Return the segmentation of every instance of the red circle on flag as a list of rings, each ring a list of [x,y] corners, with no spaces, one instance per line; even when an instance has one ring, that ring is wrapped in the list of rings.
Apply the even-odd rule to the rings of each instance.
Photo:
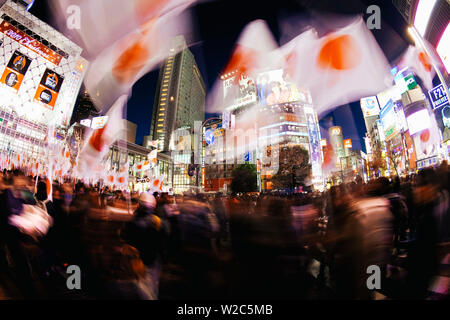
[[[420,138],[422,142],[426,142],[429,141],[430,137],[430,133],[429,129],[425,129],[425,131],[424,129],[420,135]]]
[[[326,69],[331,68],[337,70],[345,70],[354,68],[360,64],[362,55],[357,43],[352,36],[348,35],[344,35],[340,36],[334,37],[325,42],[322,47],[319,53],[318,58],[318,65],[322,68]]]
[[[169,0],[138,0],[136,4],[135,11],[139,23],[143,23],[144,22],[148,19],[158,14],[164,7],[168,1]]]
[[[48,178],[47,176],[46,180],[46,184],[47,196],[50,196],[51,188],[51,183],[49,179]]]
[[[137,75],[146,64],[150,56],[150,51],[140,42],[138,42],[133,45],[129,47],[123,52],[115,63],[112,71],[113,75],[117,80],[120,84],[130,83]]]
[[[423,52],[420,52],[418,56],[419,60],[427,72],[430,72],[432,67],[430,61],[430,60],[427,54]]]
[[[94,149],[99,152],[101,152],[103,148],[104,142],[103,134],[107,126],[107,124],[105,124],[105,125],[103,128],[95,130],[90,139],[89,142]]]

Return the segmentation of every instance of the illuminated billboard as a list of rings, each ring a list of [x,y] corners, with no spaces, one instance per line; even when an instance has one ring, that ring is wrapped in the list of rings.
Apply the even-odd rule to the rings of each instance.
[[[448,73],[450,73],[450,23],[449,23],[446,28],[441,37],[439,41],[436,49],[444,65],[447,72]]]
[[[23,54],[18,51],[15,51],[10,60],[4,71],[2,76],[0,82],[15,90],[17,92],[21,85],[25,75],[30,65],[32,60]]]
[[[360,103],[361,107],[364,117],[378,116],[380,109],[376,95],[371,97],[361,98]]]
[[[428,91],[429,96],[432,103],[433,110],[448,103],[448,98],[442,84],[441,84],[437,86]]]
[[[52,110],[54,108],[62,83],[64,79],[58,74],[48,69],[46,69],[38,87],[38,88],[34,97],[35,101],[41,102],[44,106]]]
[[[419,0],[419,4],[418,2],[417,7],[414,17],[414,25],[422,37],[424,36],[427,28],[430,17],[436,2],[436,0]]]
[[[283,70],[284,69],[279,69],[259,74],[257,78],[257,91],[259,104],[263,106],[268,105],[273,105],[292,102],[302,102],[312,104],[311,96],[306,89],[300,88],[286,80],[287,76]]]
[[[394,101],[401,100],[401,96],[402,92],[401,86],[396,85],[384,91],[377,94],[377,97],[379,104],[380,109],[382,109],[386,106],[389,101],[390,100]]]
[[[425,109],[421,109],[423,110],[418,111],[407,117],[407,121],[410,135],[414,135],[414,134],[430,127],[431,126],[430,117],[427,110]]]
[[[388,140],[396,134],[400,132],[401,128],[400,122],[397,114],[394,107],[394,102],[390,99],[387,104],[385,106],[380,112],[380,118],[386,140]]]
[[[227,110],[234,109],[239,107],[253,103],[257,101],[256,90],[256,85],[253,79],[242,74],[237,82],[236,80],[236,76],[230,77],[223,81],[224,99],[228,105]]]
[[[352,148],[352,143],[351,139],[345,139],[344,142],[344,147],[350,149]]]

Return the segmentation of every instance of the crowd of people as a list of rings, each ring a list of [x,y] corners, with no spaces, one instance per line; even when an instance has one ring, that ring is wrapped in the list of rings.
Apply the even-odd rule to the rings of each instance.
[[[365,183],[360,178],[351,183],[334,186],[322,193],[317,192],[288,195],[270,194],[234,195],[186,193],[178,196],[161,193],[128,193],[74,181],[54,182],[49,196],[49,184],[25,175],[19,170],[0,172],[0,299],[219,299],[234,298],[273,299],[374,299],[376,291],[391,299],[427,299],[431,279],[436,273],[442,254],[441,246],[450,240],[449,192],[449,171],[446,162],[438,168],[421,170],[417,175],[401,178],[377,178]],[[381,287],[374,291],[367,287],[368,266],[377,266],[381,271]],[[67,270],[69,266],[79,266],[81,288],[70,289],[67,284],[71,275]],[[400,264],[407,273],[403,274],[393,267]]]

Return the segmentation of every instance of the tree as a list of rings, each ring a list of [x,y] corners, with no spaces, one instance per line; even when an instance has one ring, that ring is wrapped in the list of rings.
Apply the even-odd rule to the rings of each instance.
[[[374,173],[374,177],[379,177],[378,171],[379,172],[380,170],[382,174],[387,168],[386,165],[386,161],[382,154],[382,150],[381,143],[378,142],[374,147],[373,150],[372,157],[372,161],[369,161],[369,170],[373,172]]]
[[[311,166],[309,163],[309,152],[302,147],[297,145],[298,146],[284,146],[280,148],[279,157],[279,171],[272,178],[273,187],[276,189],[287,189],[285,188],[293,189],[298,186],[303,185],[305,181],[311,174]]]
[[[253,192],[257,191],[257,178],[256,165],[247,163],[239,165],[233,170],[232,174],[232,178],[231,189],[233,193],[248,192]]]

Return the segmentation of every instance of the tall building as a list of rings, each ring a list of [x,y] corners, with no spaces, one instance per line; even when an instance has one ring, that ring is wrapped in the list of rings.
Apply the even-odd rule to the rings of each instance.
[[[123,119],[124,125],[124,127],[126,131],[126,140],[131,143],[135,144],[136,140],[137,125],[129,120]]]
[[[183,36],[177,36],[171,40],[172,44],[169,55],[160,70],[154,104],[150,134],[153,140],[158,140],[158,150],[165,152],[171,151],[170,144],[173,132],[180,128],[188,128],[193,131],[195,121],[204,121],[206,89],[205,85],[192,53],[188,48]]]
[[[76,122],[80,123],[80,121],[86,119],[90,119],[91,117],[95,117],[100,116],[100,112],[96,109],[95,105],[89,95],[86,89],[79,96],[73,113],[71,119],[70,124],[72,124]]]
[[[272,190],[271,178],[277,173],[278,167],[268,159],[278,157],[277,151],[279,146],[299,145],[308,151],[309,159],[312,169],[312,183],[318,188],[323,187],[323,182],[321,166],[320,134],[317,116],[314,111],[311,96],[307,90],[299,88],[290,82],[289,77],[283,69],[265,71],[257,75],[255,79],[246,75],[236,76],[237,71],[226,73],[221,76],[226,111],[223,115],[223,127],[225,131],[223,135],[226,139],[226,144],[219,143],[221,138],[216,136],[218,152],[211,154],[213,162],[210,166],[206,165],[206,184],[213,188],[222,188],[230,177],[234,165],[242,163],[251,163],[256,165],[258,174],[258,190]],[[213,130],[215,136],[219,134],[220,130]],[[229,151],[230,146],[237,150]],[[206,157],[210,156],[206,149]],[[217,184],[214,178],[219,179]],[[233,119],[227,113],[235,117]]]

